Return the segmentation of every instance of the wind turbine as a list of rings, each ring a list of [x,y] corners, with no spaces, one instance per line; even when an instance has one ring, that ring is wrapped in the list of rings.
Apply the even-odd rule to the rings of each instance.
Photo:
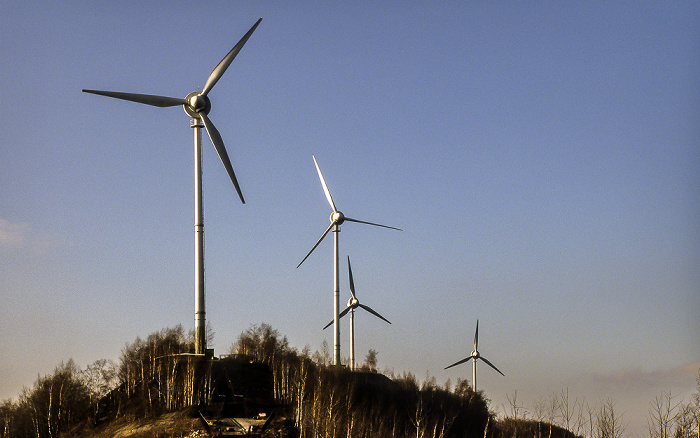
[[[202,91],[189,93],[185,98],[176,98],[163,96],[107,91],[82,89],[86,92],[158,107],[170,107],[182,105],[185,111],[192,119],[191,126],[194,130],[195,209],[195,354],[202,355],[206,353],[205,320],[204,280],[204,235],[202,189],[201,146],[201,127],[205,128],[240,198],[241,202],[245,202],[221,136],[217,129],[207,116],[212,107],[208,94],[219,80],[262,20],[261,17],[219,63],[213,70],[207,80]]]
[[[339,319],[349,313],[350,323],[350,362],[351,370],[355,370],[354,330],[354,311],[359,307],[369,312],[379,318],[390,324],[391,322],[369,307],[360,303],[357,298],[355,293],[354,284],[349,255],[348,257],[348,267],[350,291],[352,296],[349,300],[347,306],[339,315]],[[323,328],[324,330],[330,326],[335,321],[331,321]]]
[[[478,340],[478,319],[477,321],[475,334],[474,341],[474,349],[471,353],[471,355],[453,364],[446,367],[445,369],[461,364],[471,359],[473,367],[473,388],[475,392],[477,391],[476,380],[476,361],[479,359],[483,360],[484,362],[495,370],[503,376],[505,376],[501,371],[496,368],[493,364],[484,357],[480,355],[477,348]]]
[[[346,221],[365,224],[397,230],[401,231],[401,229],[384,225],[354,219],[347,217],[336,208],[329,190],[314,156],[312,155],[325,195],[333,211],[330,216],[330,224],[316,243],[299,264],[297,268],[305,261],[332,229],[334,233],[334,254],[333,258],[334,264],[334,318],[333,322],[334,326],[334,365],[340,365],[340,344],[339,337],[340,333],[339,322],[339,272],[338,249],[338,234],[340,231],[340,226]]]

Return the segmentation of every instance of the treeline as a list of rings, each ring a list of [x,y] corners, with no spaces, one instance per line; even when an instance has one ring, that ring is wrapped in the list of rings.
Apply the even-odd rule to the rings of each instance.
[[[56,438],[64,435],[77,425],[93,425],[105,420],[126,416],[133,419],[142,418],[207,402],[210,380],[207,367],[188,353],[193,349],[192,334],[186,334],[181,325],[149,335],[145,340],[138,338],[123,350],[118,364],[105,360],[99,360],[82,370],[71,360],[57,367],[52,374],[38,377],[32,388],[24,387],[17,401],[7,400],[0,403],[0,438]]]
[[[117,363],[100,359],[82,370],[71,361],[58,366],[51,375],[38,377],[32,388],[24,388],[18,398],[0,403],[0,438],[91,436],[98,425],[113,420],[136,421],[191,407],[211,412],[234,399],[246,398],[256,406],[267,406],[283,419],[284,427],[265,431],[265,436],[312,437],[442,438],[451,437],[506,438],[625,438],[624,421],[611,400],[594,407],[568,398],[568,391],[553,395],[550,401],[536,403],[534,411],[528,412],[517,403],[517,392],[510,397],[511,413],[500,419],[488,409],[488,403],[481,392],[475,392],[466,380],[458,380],[453,389],[449,381],[441,387],[431,376],[421,382],[408,372],[398,376],[376,373],[376,352],[371,351],[364,365],[356,372],[331,365],[327,348],[313,354],[308,347],[300,351],[290,346],[287,339],[266,323],[246,330],[231,347],[228,358],[212,360],[192,355],[194,337],[180,326],[162,330],[125,346]],[[700,378],[698,392],[689,403],[681,403],[669,394],[657,399],[649,415],[649,438],[699,438]],[[182,430],[172,436],[181,436]]]
[[[504,437],[511,438],[523,437],[534,438],[549,438],[556,436],[567,438],[579,437],[594,438],[626,438],[630,436],[624,415],[610,398],[604,400],[597,404],[592,404],[569,396],[568,390],[554,393],[547,399],[541,399],[534,404],[534,408],[529,411],[517,402],[517,391],[508,396],[510,413],[499,421],[499,428]],[[651,402],[647,417],[647,438],[700,438],[700,371],[698,369],[697,390],[690,400],[684,401],[668,392],[658,396]]]
[[[70,361],[57,367],[52,375],[38,378],[32,389],[24,388],[21,393],[17,402],[5,401],[0,405],[0,436],[4,438],[8,437],[58,437],[60,433],[85,418],[90,412],[91,404],[94,400],[92,391],[87,382],[83,373],[73,362]]]
[[[138,339],[123,349],[117,375],[119,384],[102,401],[103,405],[97,410],[97,422],[111,415],[118,417],[124,412],[137,418],[141,418],[156,415],[161,413],[209,403],[212,385],[211,378],[211,369],[201,357],[193,355],[194,345],[193,333],[186,334],[181,325],[149,335],[145,340]]]
[[[421,385],[411,373],[392,379],[366,368],[359,372],[351,372],[346,369],[329,365],[327,355],[316,353],[312,356],[307,349],[299,352],[289,346],[287,340],[267,324],[253,327],[242,334],[230,352],[249,356],[269,366],[272,370],[275,399],[293,408],[294,421],[300,437],[417,437],[484,437],[490,418],[486,401],[464,381],[459,381],[454,391],[439,387],[430,378]],[[493,429],[488,437],[496,436]]]
[[[486,401],[464,381],[458,381],[454,391],[439,387],[432,378],[421,384],[411,373],[391,379],[366,367],[361,372],[352,372],[329,364],[328,355],[291,348],[286,339],[268,325],[264,324],[245,331],[233,346],[231,353],[265,365],[269,368],[270,405],[287,414],[297,437],[426,437],[479,436],[498,437],[489,413]],[[118,364],[100,360],[82,370],[71,361],[56,368],[52,374],[38,378],[32,388],[24,388],[17,401],[4,401],[0,406],[0,438],[48,437],[71,436],[71,431],[93,427],[101,422],[121,418],[137,420],[193,406],[207,408],[217,396],[217,383],[212,380],[211,364],[217,362],[190,355],[193,346],[191,336],[179,326],[148,335],[146,339],[138,338],[123,349]]]

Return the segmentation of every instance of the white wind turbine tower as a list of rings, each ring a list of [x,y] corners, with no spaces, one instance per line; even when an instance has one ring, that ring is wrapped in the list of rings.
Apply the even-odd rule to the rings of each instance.
[[[331,223],[316,243],[299,264],[297,268],[305,261],[332,229],[334,233],[334,253],[333,257],[334,267],[334,318],[333,322],[334,326],[334,357],[333,361],[334,365],[340,365],[340,349],[339,306],[339,271],[338,248],[338,234],[340,231],[340,226],[346,221],[359,223],[393,229],[401,231],[401,229],[384,225],[354,219],[347,217],[337,209],[334,203],[329,190],[314,156],[312,156],[326,197],[333,211],[330,216]]]
[[[495,367],[492,363],[482,356],[480,354],[477,349],[478,339],[478,319],[477,321],[475,334],[474,341],[474,349],[471,353],[471,355],[453,364],[446,367],[445,369],[461,364],[471,359],[472,360],[473,376],[473,388],[475,392],[477,391],[476,380],[476,361],[479,359],[483,360],[484,362],[495,370],[503,376],[505,376],[502,372]]]
[[[354,315],[355,309],[359,307],[369,312],[379,318],[390,324],[392,323],[370,307],[360,303],[356,296],[349,255],[348,257],[349,286],[352,297],[349,299],[347,307],[339,314],[339,319],[349,313],[350,323],[350,364],[351,370],[355,370],[354,330]],[[331,321],[323,328],[324,330],[330,326],[335,321]]]
[[[85,92],[135,102],[158,107],[169,107],[182,105],[185,111],[192,119],[191,126],[194,130],[194,162],[195,184],[195,332],[195,354],[203,355],[206,351],[204,281],[204,235],[202,189],[201,146],[201,127],[205,128],[240,198],[241,202],[245,202],[221,136],[219,132],[207,116],[211,108],[211,104],[208,94],[219,80],[262,20],[261,17],[211,72],[201,92],[192,92],[184,98],[176,98],[163,96],[96,90],[81,90]]]

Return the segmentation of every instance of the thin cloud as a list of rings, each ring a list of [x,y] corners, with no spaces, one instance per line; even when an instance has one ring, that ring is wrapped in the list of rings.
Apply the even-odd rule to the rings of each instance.
[[[7,220],[0,218],[0,248],[18,249],[26,247],[30,230],[29,224],[25,223],[13,223]]]
[[[651,386],[662,384],[671,385],[679,385],[684,386],[689,383],[694,384],[700,373],[700,361],[692,362],[668,369],[659,369],[648,371],[638,368],[632,368],[624,369],[607,374],[595,374],[594,378],[598,383],[626,388],[636,387],[641,384]]]
[[[69,242],[64,242],[55,237],[41,233],[34,229],[29,223],[21,222],[16,223],[0,218],[0,249],[5,250],[23,250],[32,252],[39,255],[43,255],[47,254],[49,250],[64,246],[74,246]]]

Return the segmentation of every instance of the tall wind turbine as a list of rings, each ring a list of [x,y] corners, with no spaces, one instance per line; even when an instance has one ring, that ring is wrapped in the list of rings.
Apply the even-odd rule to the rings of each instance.
[[[330,216],[330,225],[299,264],[297,268],[305,261],[332,229],[334,233],[334,253],[333,257],[334,267],[334,333],[334,365],[340,365],[340,342],[339,337],[340,333],[339,322],[339,271],[338,248],[338,234],[340,231],[340,226],[346,221],[365,224],[397,230],[401,231],[401,229],[384,225],[354,219],[347,217],[337,209],[334,203],[329,190],[314,156],[312,156],[326,197],[333,211]]]
[[[240,198],[241,202],[245,202],[221,136],[219,132],[207,116],[212,107],[208,94],[219,80],[262,20],[261,17],[212,71],[207,80],[202,91],[189,93],[185,98],[177,98],[153,95],[83,89],[84,92],[160,107],[169,107],[182,105],[185,111],[192,119],[191,126],[194,130],[194,162],[195,184],[195,343],[195,354],[203,355],[206,351],[205,322],[204,277],[204,236],[202,190],[201,145],[201,128],[205,128]]]
[[[348,258],[348,267],[350,291],[352,296],[349,300],[346,308],[339,314],[339,319],[349,313],[350,323],[350,362],[351,370],[355,370],[354,329],[354,311],[359,307],[369,312],[379,318],[390,324],[391,322],[369,307],[360,303],[356,296],[349,255]],[[335,321],[331,321],[323,328],[324,330],[330,326]]]
[[[445,369],[461,364],[471,359],[473,367],[473,388],[476,393],[477,390],[476,381],[476,361],[479,359],[483,360],[484,362],[495,370],[503,376],[505,375],[499,370],[489,361],[485,357],[481,356],[477,349],[478,339],[478,319],[477,321],[475,334],[474,341],[474,349],[471,353],[471,355],[453,364],[446,367]]]

